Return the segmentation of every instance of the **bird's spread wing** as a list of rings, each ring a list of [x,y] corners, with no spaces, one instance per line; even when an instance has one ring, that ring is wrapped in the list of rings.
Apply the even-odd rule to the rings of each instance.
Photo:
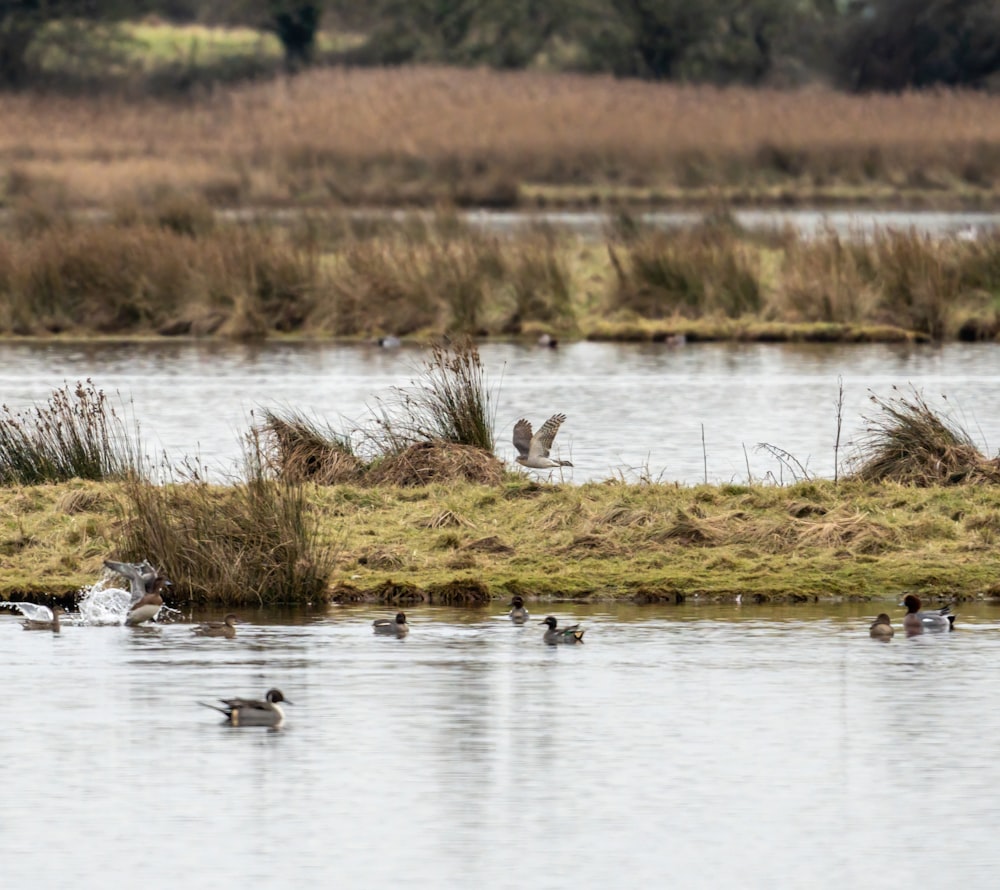
[[[532,441],[532,427],[529,421],[522,418],[515,423],[513,431],[513,443],[522,458],[527,458],[531,449]]]
[[[156,577],[156,571],[146,559],[141,563],[127,563],[105,560],[104,565],[111,570],[129,579],[131,596],[130,607],[135,605],[147,591],[147,587]]]
[[[52,610],[47,606],[23,602],[12,602],[8,604],[12,607],[17,607],[26,618],[31,621],[52,621],[54,617]]]
[[[555,437],[561,425],[566,419],[565,414],[555,414],[546,421],[530,441],[530,457],[548,457]]]

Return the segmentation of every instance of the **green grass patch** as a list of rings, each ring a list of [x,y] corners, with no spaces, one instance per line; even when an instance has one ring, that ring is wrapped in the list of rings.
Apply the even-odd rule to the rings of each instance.
[[[76,483],[0,489],[0,546],[5,566],[0,595],[16,598],[34,591],[72,592],[100,575],[102,559],[116,552],[155,559],[179,584],[174,596],[202,603],[323,601],[328,596],[384,602],[403,591],[415,601],[436,602],[435,597],[505,599],[514,591],[530,598],[676,602],[680,599],[784,601],[819,598],[896,599],[905,590],[968,598],[993,596],[1000,573],[1000,488],[982,484],[920,487],[890,483],[812,481],[789,487],[592,484],[577,486],[533,485],[531,496],[497,497],[504,489],[465,482],[428,485],[414,499],[412,489],[387,486],[361,489],[351,486],[211,486],[195,482],[131,491],[117,483]],[[249,562],[238,578],[215,572],[247,549],[272,555],[261,563]],[[137,536],[135,524],[150,526]]]

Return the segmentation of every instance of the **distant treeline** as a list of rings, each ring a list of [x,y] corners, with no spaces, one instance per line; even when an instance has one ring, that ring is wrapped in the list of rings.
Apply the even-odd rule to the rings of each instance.
[[[248,27],[276,36],[284,55],[270,66],[227,57],[211,72],[189,60],[185,74],[171,82],[178,90],[207,81],[255,76],[284,67],[292,71],[311,64],[401,65],[423,63],[601,72],[627,77],[691,82],[790,85],[819,80],[857,91],[949,86],[994,87],[1000,85],[1000,4],[995,0],[369,0],[363,4],[352,0],[0,0],[0,88],[60,83],[52,69],[81,70],[80,57],[85,55],[88,73],[121,71],[121,30],[115,25],[153,15],[164,22]],[[347,46],[322,47],[321,33],[346,32],[358,37]]]

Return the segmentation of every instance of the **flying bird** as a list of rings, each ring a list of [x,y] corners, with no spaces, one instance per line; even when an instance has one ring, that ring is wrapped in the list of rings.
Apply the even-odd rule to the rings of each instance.
[[[515,423],[513,431],[513,443],[518,452],[516,460],[520,465],[535,469],[547,469],[562,466],[574,466],[569,460],[556,460],[549,457],[553,441],[561,425],[566,419],[565,414],[555,414],[546,421],[537,432],[533,434],[531,422],[522,418]]]

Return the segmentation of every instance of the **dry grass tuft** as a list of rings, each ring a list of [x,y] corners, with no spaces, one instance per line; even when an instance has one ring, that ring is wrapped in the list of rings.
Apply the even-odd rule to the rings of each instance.
[[[463,546],[462,550],[498,554],[509,554],[514,552],[514,548],[505,543],[497,536],[489,536],[468,543]]]
[[[268,467],[280,478],[292,482],[312,482],[325,485],[357,482],[361,477],[364,469],[360,460],[353,454],[350,441],[329,430],[324,431],[308,419],[293,412],[281,414],[265,408],[264,419],[260,432],[263,438],[265,459]]]
[[[475,524],[469,520],[449,509],[437,514],[420,522],[421,527],[436,529],[452,527],[464,527],[475,528]]]
[[[111,504],[111,500],[106,493],[85,489],[73,489],[64,493],[59,499],[56,506],[59,512],[71,515],[83,513],[91,513],[105,511]]]
[[[915,390],[912,395],[883,399],[873,394],[870,399],[881,411],[880,415],[869,419],[870,423],[860,447],[860,453],[854,462],[853,477],[865,481],[892,481],[920,486],[947,485],[969,482],[1000,483],[1000,461],[985,458],[965,430],[933,410]]]
[[[663,542],[674,541],[688,545],[713,545],[724,541],[728,536],[727,527],[731,517],[726,516],[700,517],[693,512],[678,508],[673,521],[662,532],[658,532],[655,537]]]
[[[89,380],[55,390],[46,404],[23,410],[15,410],[5,406],[0,407],[0,485],[51,483],[76,478],[95,480],[122,478],[141,473],[143,456],[137,427],[117,412],[104,392]]]
[[[405,563],[405,553],[399,548],[380,548],[361,555],[357,560],[358,564],[375,570],[394,569],[402,568]]]
[[[873,520],[859,511],[844,515],[828,516],[821,520],[804,522],[796,528],[797,545],[827,548],[845,547],[855,553],[864,554],[880,553],[894,545],[898,539],[898,534],[892,529]]]
[[[366,483],[373,485],[387,485],[403,487],[422,486],[435,482],[464,481],[487,485],[498,485],[504,478],[503,464],[492,454],[479,448],[440,441],[428,441],[414,444],[397,453],[386,457],[372,466],[366,477]]]

